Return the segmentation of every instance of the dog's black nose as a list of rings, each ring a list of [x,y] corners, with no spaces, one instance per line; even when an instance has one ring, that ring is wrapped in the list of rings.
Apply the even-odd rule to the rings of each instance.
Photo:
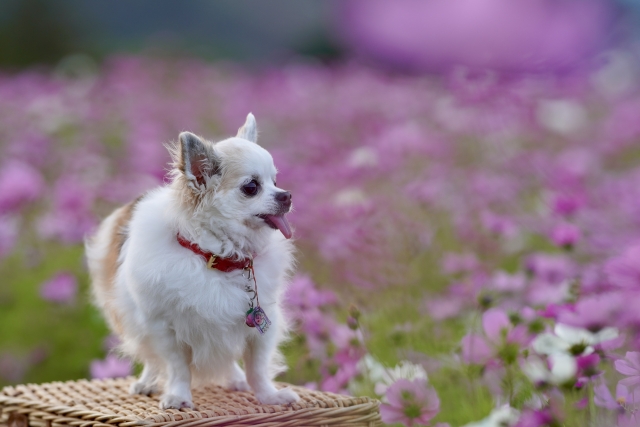
[[[277,201],[284,204],[285,203],[290,203],[292,197],[290,192],[285,191],[283,192],[276,193],[275,197],[276,201]]]

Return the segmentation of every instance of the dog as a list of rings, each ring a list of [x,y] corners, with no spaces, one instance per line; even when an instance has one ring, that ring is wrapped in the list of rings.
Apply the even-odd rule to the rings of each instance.
[[[168,184],[153,190],[111,213],[85,243],[95,302],[120,340],[122,353],[144,364],[140,377],[131,387],[131,393],[148,395],[162,390],[160,409],[194,408],[191,391],[192,384],[221,384],[231,390],[246,391],[251,389],[262,404],[291,404],[300,398],[291,388],[277,389],[272,380],[284,367],[278,345],[286,338],[288,327],[282,308],[283,294],[294,264],[291,228],[286,216],[292,208],[291,194],[276,185],[276,168],[269,152],[257,144],[257,124],[251,112],[236,136],[213,144],[189,132],[182,132],[177,142],[167,145],[173,163]],[[244,370],[237,363],[242,358]]]

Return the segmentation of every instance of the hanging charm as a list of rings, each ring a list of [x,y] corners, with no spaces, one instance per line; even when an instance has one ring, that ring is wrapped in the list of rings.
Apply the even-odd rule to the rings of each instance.
[[[257,282],[255,278],[255,274],[253,268],[253,262],[251,261],[249,265],[245,270],[247,274],[245,277],[249,280],[253,279],[254,285],[253,290],[250,285],[246,287],[245,291],[253,294],[250,299],[249,304],[249,309],[246,313],[245,322],[247,326],[256,328],[262,336],[267,331],[271,323],[263,309],[260,306],[259,302]],[[256,301],[256,304],[254,308],[254,301]]]
[[[259,306],[249,309],[246,316],[246,322],[247,326],[252,327],[256,327],[260,334],[264,334],[268,329],[271,323],[263,309]]]

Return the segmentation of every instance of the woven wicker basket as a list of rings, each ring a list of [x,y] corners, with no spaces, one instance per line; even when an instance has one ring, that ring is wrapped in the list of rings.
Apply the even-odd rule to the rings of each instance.
[[[0,392],[0,427],[54,427],[66,425],[81,427],[132,427],[136,426],[163,427],[173,426],[188,427],[222,426],[235,427],[258,426],[366,426],[371,427],[380,425],[379,402],[365,397],[352,397],[291,386],[302,398],[294,405],[260,405],[251,392],[229,392],[218,386],[203,387],[193,391],[193,399],[197,410],[159,410],[157,396],[129,395],[128,390],[133,378],[124,379],[60,382],[37,385],[22,385],[4,388]]]

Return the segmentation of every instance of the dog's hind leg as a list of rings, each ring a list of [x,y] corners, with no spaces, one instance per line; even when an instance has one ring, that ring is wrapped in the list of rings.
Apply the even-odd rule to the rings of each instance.
[[[190,349],[179,344],[176,338],[175,333],[165,321],[159,321],[152,326],[152,335],[149,336],[149,342],[156,354],[164,363],[164,392],[160,401],[160,409],[170,409],[193,408],[191,389],[190,353]]]
[[[160,371],[158,367],[150,362],[145,362],[143,370],[138,380],[131,385],[130,389],[130,393],[133,394],[149,395],[158,392],[158,382]]]

